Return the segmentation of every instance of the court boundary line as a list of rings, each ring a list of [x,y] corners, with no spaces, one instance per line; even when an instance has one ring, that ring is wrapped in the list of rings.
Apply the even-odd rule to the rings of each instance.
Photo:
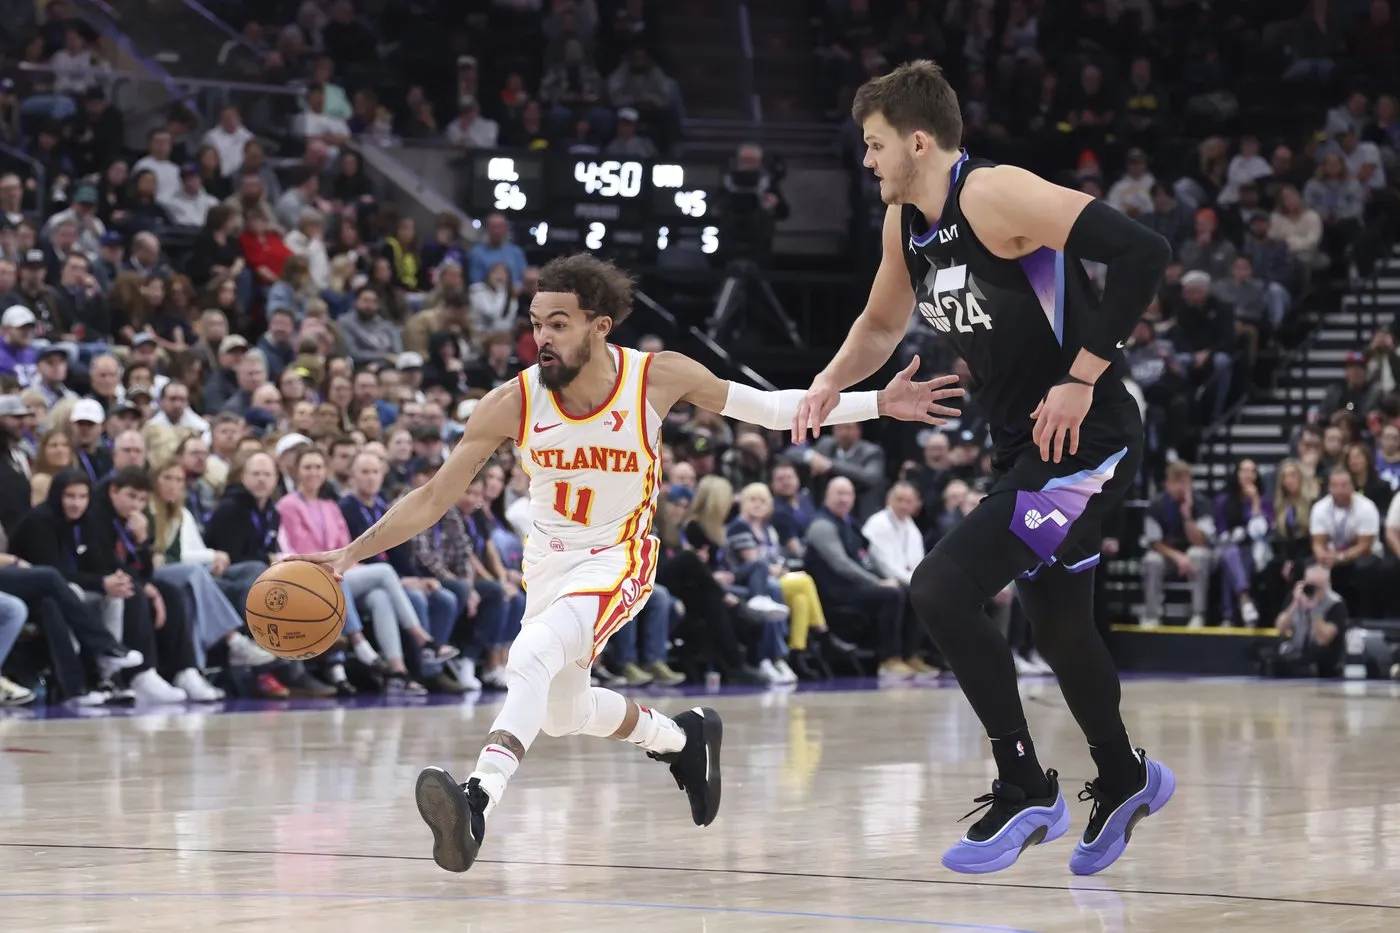
[[[34,892],[0,892],[0,900],[45,899],[96,900],[123,899],[173,899],[302,900],[332,899],[341,900],[473,903],[490,903],[692,912],[796,918],[802,919],[917,926],[992,933],[1035,933],[1023,928],[994,924],[802,911],[692,904],[666,904],[618,901],[593,901],[559,898],[534,898],[482,895],[378,894],[362,892],[195,892],[118,891],[114,892],[70,892],[49,894]]]
[[[531,867],[757,876],[802,879],[817,881],[858,881],[903,884],[994,888],[1045,891],[1109,891],[1121,895],[1214,899],[1249,902],[1370,909],[1400,912],[1400,905],[1227,893],[1192,892],[1110,887],[1097,885],[1054,885],[993,881],[970,881],[955,879],[929,879],[846,874],[693,866],[686,867],[522,860],[477,859],[476,864]],[[281,850],[256,850],[202,847],[142,846],[104,844],[40,844],[17,842],[0,842],[0,848],[159,852],[179,854],[209,854],[385,860],[432,861],[431,857],[393,854],[316,852]]]

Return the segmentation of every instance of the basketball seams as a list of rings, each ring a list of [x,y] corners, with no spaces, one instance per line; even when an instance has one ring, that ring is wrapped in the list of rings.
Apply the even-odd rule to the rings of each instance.
[[[318,640],[299,648],[298,652],[311,652],[307,654],[290,655],[281,653],[282,649],[277,649],[262,645],[264,649],[285,660],[309,660],[322,654],[326,650],[318,646],[338,639],[343,633],[343,624],[336,626],[332,626],[330,630]],[[291,621],[271,618],[257,613],[248,613],[262,619],[281,624],[313,625],[328,621],[333,617],[329,616],[325,619],[313,621]]]
[[[329,626],[315,641],[297,647],[292,654],[275,648],[263,647],[282,658],[305,660],[320,655],[343,634],[345,615],[348,609],[348,598],[341,583],[324,566],[308,562],[293,563],[307,563],[314,567],[336,594],[333,602],[315,588],[316,581],[299,582],[287,579],[281,574],[292,571],[289,575],[300,575],[300,568],[280,567],[276,564],[256,580],[250,590],[244,606],[246,621],[251,625],[255,620],[259,627],[271,624],[309,628]],[[268,608],[266,600],[272,586],[283,586],[285,591],[301,591],[327,607],[328,613],[320,618],[290,617],[283,615],[272,615],[258,610]],[[276,611],[285,611],[285,606]]]
[[[302,590],[308,593],[326,605],[332,614],[344,614],[344,607],[339,607],[327,600],[313,589],[305,585],[286,580],[280,577],[270,580],[257,579],[254,584],[254,590],[259,583],[267,585],[277,584]],[[342,588],[336,585],[335,589],[339,594]],[[280,620],[284,621],[298,621],[296,620]],[[343,592],[340,597],[343,599]],[[250,598],[252,592],[250,589]]]
[[[291,619],[279,616],[273,616],[247,609],[246,615],[256,617],[268,621],[282,624],[309,625],[321,624],[330,621],[338,616],[333,612],[321,618],[311,619],[297,618]]]

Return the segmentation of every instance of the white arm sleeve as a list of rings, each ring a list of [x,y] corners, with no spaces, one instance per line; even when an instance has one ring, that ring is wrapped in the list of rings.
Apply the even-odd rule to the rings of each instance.
[[[726,403],[720,414],[740,421],[775,430],[789,427],[806,392],[799,390],[763,391],[750,386],[730,381]],[[841,392],[839,404],[824,421],[823,425],[829,425],[874,420],[879,417],[877,391]]]

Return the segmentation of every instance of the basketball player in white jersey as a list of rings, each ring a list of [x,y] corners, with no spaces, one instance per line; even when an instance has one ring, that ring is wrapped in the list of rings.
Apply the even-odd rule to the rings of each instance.
[[[544,267],[530,311],[539,363],[482,398],[453,454],[432,480],[404,497],[358,539],[339,551],[299,556],[328,566],[338,574],[436,524],[505,439],[516,443],[529,478],[532,529],[525,546],[524,569],[527,609],[507,665],[508,695],[466,784],[459,784],[442,769],[427,767],[416,782],[416,805],[434,835],[434,861],[445,870],[465,872],[477,857],[489,816],[539,731],[555,736],[583,734],[631,742],[666,764],[688,797],[694,823],[707,826],[716,818],[721,796],[720,755],[722,724],[713,710],[696,708],[670,718],[610,690],[590,687],[590,665],[610,636],[640,612],[652,589],[659,543],[649,532],[662,478],[659,454],[662,417],[679,401],[774,430],[789,426],[802,396],[801,391],[765,392],[720,379],[703,366],[676,352],[650,354],[607,344],[607,335],[630,312],[632,283],[622,271],[585,253],[554,260]],[[957,411],[937,404],[963,394],[951,376],[924,383],[911,382],[917,360],[880,392],[844,393],[825,424],[870,420],[882,416],[938,424]]]

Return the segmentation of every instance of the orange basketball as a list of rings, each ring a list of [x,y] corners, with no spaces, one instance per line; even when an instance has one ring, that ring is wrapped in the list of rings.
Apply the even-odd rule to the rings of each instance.
[[[331,647],[343,630],[346,609],[344,591],[329,570],[321,565],[304,561],[287,561],[273,565],[259,576],[249,591],[246,602],[246,618],[253,637],[260,646],[275,655],[292,660],[305,660],[318,656]]]

